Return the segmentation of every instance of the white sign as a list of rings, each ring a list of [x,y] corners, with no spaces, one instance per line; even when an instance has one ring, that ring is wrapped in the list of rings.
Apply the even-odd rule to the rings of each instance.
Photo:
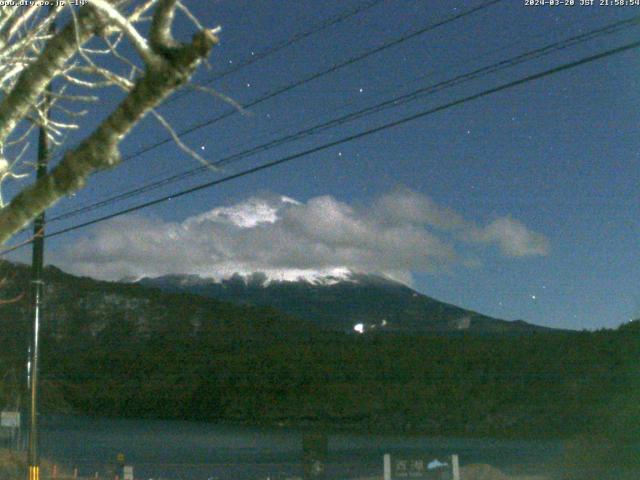
[[[452,470],[453,480],[460,480],[460,475],[459,458],[457,454],[453,454],[455,455],[452,455]]]
[[[428,455],[417,455],[413,454],[402,456],[393,457],[389,454],[385,454],[383,460],[383,476],[384,480],[402,480],[406,479],[421,480],[460,480],[459,458],[458,455],[451,455],[451,462],[443,462],[437,459],[430,460]]]
[[[123,469],[123,480],[134,480],[133,471],[133,466],[124,466]]]
[[[20,412],[2,411],[0,415],[0,426],[4,427],[15,428],[19,428],[20,424]]]

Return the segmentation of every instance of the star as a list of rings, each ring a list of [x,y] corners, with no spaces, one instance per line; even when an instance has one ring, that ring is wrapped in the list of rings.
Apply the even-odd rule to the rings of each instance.
[[[363,93],[364,89],[362,87],[360,88],[359,89],[359,93]]]
[[[537,299],[536,295],[530,295],[530,296],[532,300],[536,300]]]

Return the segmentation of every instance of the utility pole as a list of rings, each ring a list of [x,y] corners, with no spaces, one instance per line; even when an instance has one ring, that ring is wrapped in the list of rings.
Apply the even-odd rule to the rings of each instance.
[[[34,220],[30,298],[33,323],[29,363],[30,408],[29,415],[28,468],[28,480],[40,480],[40,471],[38,445],[38,390],[40,334],[43,294],[44,288],[43,275],[44,255],[45,213],[44,211]],[[42,106],[43,110],[42,119],[43,123],[39,129],[36,175],[36,181],[47,174],[50,149],[46,122],[50,119],[51,83],[45,89]],[[55,33],[55,22],[51,22],[49,33]],[[53,15],[53,9],[50,5],[49,13]]]
[[[31,309],[33,324],[29,363],[30,367],[30,399],[28,457],[28,480],[39,480],[40,476],[39,467],[38,444],[38,413],[37,409],[39,364],[39,341],[42,309],[43,285],[44,243],[45,213],[43,212],[34,220],[31,279]],[[49,155],[49,144],[45,124],[39,128],[37,168],[36,178],[39,179],[46,174]],[[45,94],[44,107],[45,111],[44,120],[49,118],[49,97],[50,87]]]

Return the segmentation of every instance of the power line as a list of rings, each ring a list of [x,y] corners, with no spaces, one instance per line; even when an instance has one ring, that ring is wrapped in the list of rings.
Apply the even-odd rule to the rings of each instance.
[[[267,57],[325,29],[337,24],[351,17],[370,9],[383,2],[385,0],[372,0],[335,16],[331,17],[307,30],[294,35],[288,39],[254,55],[233,67],[226,70],[205,80],[204,83],[208,84],[232,74]],[[184,92],[181,94],[174,95],[163,103],[164,106],[189,94],[191,92]],[[60,159],[63,155],[59,155],[56,159]],[[127,156],[124,160],[131,159]],[[138,155],[135,152],[133,156]]]
[[[479,55],[474,55],[472,60],[478,60],[509,49],[522,44],[527,43],[534,39],[544,37],[548,37],[548,32],[532,34],[521,36],[518,40],[511,42],[507,45],[489,50]],[[416,77],[414,80],[403,83],[405,86],[419,81],[427,77],[431,77],[437,72],[442,72],[444,68],[434,71],[432,71],[427,74]],[[347,111],[345,107],[353,105],[355,101],[350,101],[343,104],[339,110],[340,111]],[[387,87],[380,92],[384,94],[393,91],[393,88]],[[121,189],[117,195],[129,193],[131,191],[127,189]],[[190,173],[194,170],[190,170],[182,173],[185,174],[185,178],[193,175]],[[285,132],[287,128],[282,128],[275,132],[275,134],[279,134]],[[108,200],[114,196],[110,197],[104,198],[102,200],[98,200],[98,203],[109,201]],[[164,174],[159,174],[154,176],[157,178],[162,178]],[[70,213],[73,211],[65,211],[60,215],[66,215],[66,213]],[[227,148],[225,151],[231,150],[231,148]],[[456,67],[460,65],[460,64],[453,66]],[[446,67],[447,69],[452,67]]]
[[[56,231],[45,235],[45,238],[54,237],[126,214],[205,189],[265,170],[336,146],[423,118],[429,115],[437,113],[529,82],[550,76],[589,63],[614,55],[640,47],[640,40],[571,62],[497,86],[469,96],[414,114],[407,116],[395,121],[376,127],[309,149],[234,174],[165,196],[101,217]],[[1,255],[11,250],[0,252]]]
[[[442,26],[487,8],[495,4],[499,3],[504,0],[487,0],[477,6],[453,15],[435,21],[423,28],[405,35],[360,54],[350,58],[342,63],[336,64],[324,70],[311,75],[293,83],[271,92],[247,104],[242,108],[250,108],[285,92],[334,72],[340,69],[376,54],[387,49],[409,40]],[[212,124],[222,120],[236,113],[235,108],[225,113],[201,123],[192,126],[176,134],[179,138]],[[165,139],[145,147],[140,150],[122,158],[122,162],[126,162],[142,155],[156,148],[172,141],[174,137],[166,137]],[[1,251],[0,255],[19,248],[13,247],[9,250]]]
[[[53,221],[71,217],[86,211],[90,211],[145,192],[204,172],[210,169],[197,166],[195,169],[190,169],[186,171],[163,178],[163,174],[155,176],[161,180],[156,180],[146,185],[132,189],[123,189],[119,192],[97,201],[90,205],[65,211],[52,219]],[[478,56],[472,58],[476,60],[498,52],[503,51],[513,46],[527,42],[524,38],[514,42],[509,45],[488,51]],[[432,71],[428,74],[419,76],[414,80],[404,84],[407,85],[429,76],[433,76],[436,73]],[[340,111],[345,111],[345,106],[353,105],[355,102],[351,101],[343,105]],[[543,36],[547,36],[547,34],[538,34],[529,37],[536,38]],[[384,92],[386,94],[394,89],[388,88]],[[275,134],[286,131],[286,129],[282,129]],[[614,33],[612,31],[604,33]],[[262,145],[266,148],[267,144]],[[443,71],[441,68],[438,72]],[[289,137],[286,137],[287,142]]]
[[[338,125],[408,103],[428,94],[432,94],[444,89],[514,66],[598,37],[603,35],[617,32],[624,28],[638,25],[640,21],[640,15],[635,17],[610,24],[604,27],[557,42],[539,48],[519,55],[425,87],[420,88],[411,92],[319,124],[223,158],[213,163],[217,167],[293,141]],[[198,167],[113,196],[99,202],[66,212],[50,219],[50,222],[66,219],[107,206],[118,201],[124,200],[193,176],[209,171],[208,167]]]
[[[371,49],[321,71],[317,72],[295,82],[270,92],[258,98],[243,106],[244,109],[248,109],[305,84],[327,75],[345,67],[353,64],[401,43],[405,42],[432,30],[487,8],[504,0],[487,0],[480,5],[454,15],[449,16],[431,23],[427,26]],[[229,117],[237,112],[235,108],[225,113],[191,126],[176,134],[181,137],[218,122]],[[169,136],[162,140],[149,145],[123,158],[123,162],[131,160],[172,141],[173,137]]]
[[[307,30],[294,35],[290,38],[265,50],[253,55],[246,60],[237,64],[237,65],[207,79],[204,83],[210,84],[236,72],[250,65],[292,45],[314,34],[339,23],[376,6],[385,0],[373,0],[362,4],[341,14],[331,17]],[[165,105],[185,96],[186,92],[182,94],[174,96],[164,103]]]

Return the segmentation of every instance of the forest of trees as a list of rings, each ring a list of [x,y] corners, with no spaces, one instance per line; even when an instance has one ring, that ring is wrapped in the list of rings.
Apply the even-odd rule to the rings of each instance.
[[[121,417],[176,419],[334,431],[457,436],[570,439],[588,459],[599,458],[590,449],[596,444],[606,457],[599,463],[605,466],[611,457],[638,466],[637,443],[640,433],[640,380],[637,363],[640,353],[640,322],[631,322],[615,330],[588,332],[545,331],[523,334],[483,334],[463,333],[415,335],[379,331],[361,335],[328,331],[270,308],[239,306],[189,294],[166,293],[136,285],[103,282],[67,275],[55,269],[47,269],[47,313],[42,342],[42,411]],[[27,306],[25,299],[1,306],[0,395],[4,407],[12,406],[22,387],[28,333]],[[4,287],[8,296],[16,295],[29,270],[2,263],[0,272],[12,280]]]
[[[45,369],[49,384],[74,411],[99,415],[174,418],[237,422],[319,426],[395,432],[420,432],[437,434],[511,436],[562,436],[597,431],[610,425],[610,418],[612,402],[633,393],[634,359],[638,358],[638,344],[620,332],[564,334],[538,334],[526,337],[439,336],[434,338],[384,335],[360,336],[317,332],[313,334],[281,332],[274,313],[256,311],[264,316],[249,328],[229,322],[226,328],[206,328],[194,338],[179,325],[168,326],[162,334],[140,339],[133,332],[134,326],[126,321],[114,321],[89,345],[70,346],[68,341],[48,344]]]
[[[145,287],[73,277],[55,269],[47,269],[47,301],[42,346],[42,400],[44,409],[98,415],[190,419],[354,430],[484,436],[561,436],[617,430],[640,433],[640,394],[637,360],[640,356],[640,329],[635,321],[617,329],[592,332],[540,332],[524,334],[480,334],[462,333],[419,335],[382,332],[360,335],[327,331],[269,308],[234,305],[194,295],[166,293]],[[0,321],[3,331],[0,359],[3,374],[0,390],[5,405],[13,402],[22,378],[28,334],[26,299],[0,307]],[[8,297],[15,296],[27,278],[28,270],[5,263],[2,273],[13,280],[4,287]]]

